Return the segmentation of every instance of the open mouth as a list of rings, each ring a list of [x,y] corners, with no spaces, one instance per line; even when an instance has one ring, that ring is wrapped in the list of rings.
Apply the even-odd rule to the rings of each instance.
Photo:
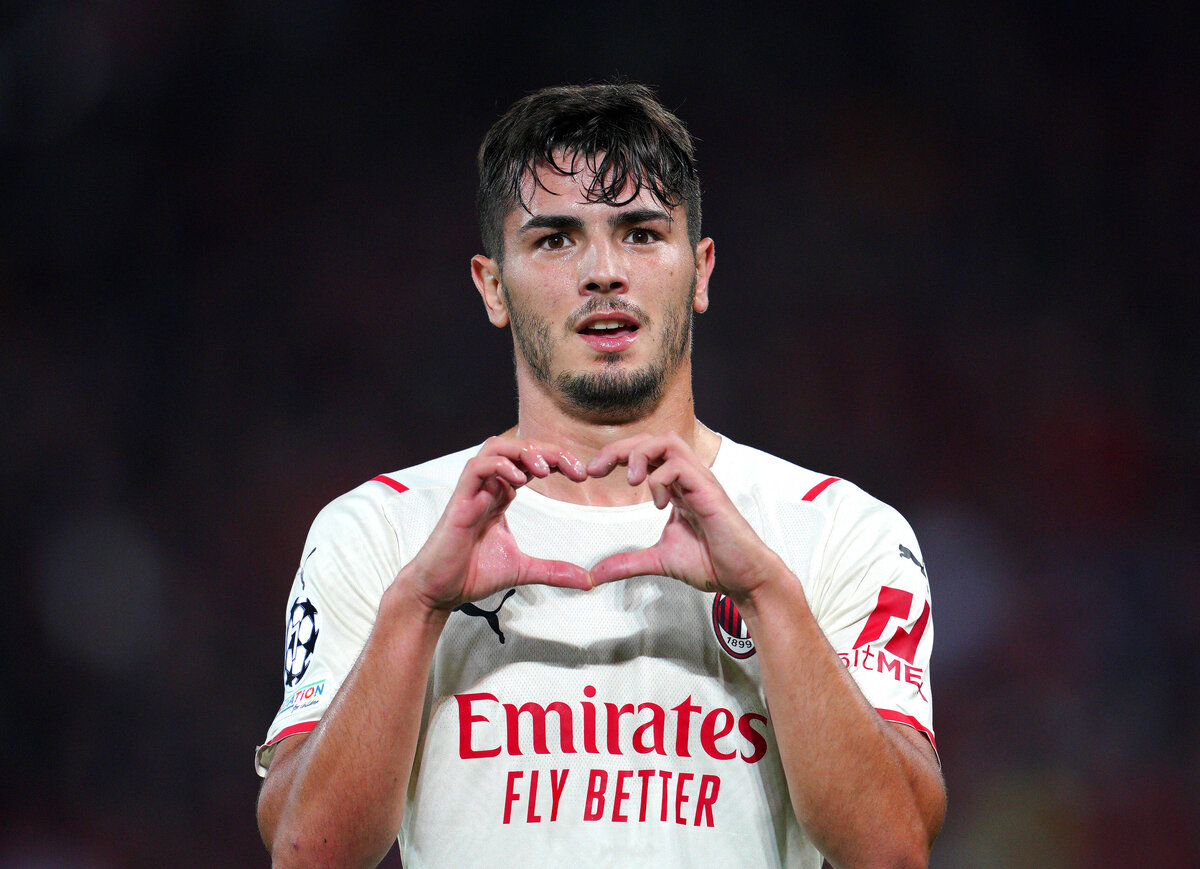
[[[582,339],[597,352],[604,354],[620,353],[630,348],[635,341],[639,328],[638,322],[630,315],[612,311],[595,314],[589,317],[578,327],[577,332]]]
[[[579,330],[580,334],[607,337],[613,337],[635,333],[638,329],[637,324],[629,321],[610,319],[589,322]]]

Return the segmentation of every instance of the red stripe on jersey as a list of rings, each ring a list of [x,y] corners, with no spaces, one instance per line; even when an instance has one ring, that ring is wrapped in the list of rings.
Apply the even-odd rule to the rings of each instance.
[[[285,738],[290,736],[309,733],[315,728],[318,722],[314,720],[315,721],[305,722],[287,727],[280,731],[267,745],[273,745]]]
[[[402,493],[408,490],[408,487],[385,475],[378,475],[370,481],[380,482],[392,488],[398,492]]]
[[[877,713],[885,720],[910,726],[922,733],[927,737],[936,752],[936,743],[933,732],[920,723],[915,717],[889,710],[877,709]]]
[[[824,480],[812,488],[803,496],[802,500],[807,501],[812,501],[831,485],[841,479],[836,477],[829,477]]]

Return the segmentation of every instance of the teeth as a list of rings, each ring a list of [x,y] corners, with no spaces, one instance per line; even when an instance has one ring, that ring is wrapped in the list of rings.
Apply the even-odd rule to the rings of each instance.
[[[610,330],[617,329],[626,324],[611,320],[606,321],[599,321],[589,324],[589,329],[606,330]]]

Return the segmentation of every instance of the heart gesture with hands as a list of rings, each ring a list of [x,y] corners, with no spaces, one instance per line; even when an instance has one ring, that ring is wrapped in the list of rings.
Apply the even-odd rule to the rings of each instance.
[[[787,569],[780,559],[762,540],[736,508],[717,479],[678,435],[671,433],[656,436],[644,435],[617,441],[603,448],[586,467],[590,477],[604,476],[624,464],[630,486],[648,483],[654,504],[660,509],[671,506],[672,512],[658,542],[650,548],[612,555],[596,564],[589,573],[595,585],[641,575],[661,575],[678,579],[702,591],[726,593],[740,606],[774,576]]]
[[[677,434],[641,435],[608,444],[585,466],[567,450],[541,442],[505,437],[489,438],[479,453],[467,462],[443,515],[420,552],[407,567],[415,594],[432,610],[448,611],[514,586],[536,584],[586,590],[596,585],[641,575],[669,576],[707,592],[725,592],[740,605],[784,565],[739,513],[716,478]],[[653,547],[606,557],[589,571],[569,562],[534,558],[521,551],[504,516],[519,487],[557,471],[578,484],[591,477],[605,477],[621,465],[626,467],[629,486],[648,485],[656,507],[673,509],[661,537]]]
[[[464,603],[480,600],[502,590],[520,585],[539,584],[588,590],[591,586],[587,571],[569,562],[538,559],[521,552],[504,516],[518,489],[534,477],[543,478],[556,471],[577,483],[587,479],[586,469],[576,457],[561,448],[529,440],[493,437],[467,462],[447,506],[424,546],[406,569],[411,571],[413,590],[430,609],[449,611]]]

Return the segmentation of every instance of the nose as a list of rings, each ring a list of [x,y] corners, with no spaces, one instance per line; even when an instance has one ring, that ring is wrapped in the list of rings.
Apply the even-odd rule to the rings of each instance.
[[[579,291],[581,295],[600,293],[625,292],[628,288],[627,265],[624,254],[618,245],[607,239],[601,239],[590,243],[580,260],[580,280]]]

